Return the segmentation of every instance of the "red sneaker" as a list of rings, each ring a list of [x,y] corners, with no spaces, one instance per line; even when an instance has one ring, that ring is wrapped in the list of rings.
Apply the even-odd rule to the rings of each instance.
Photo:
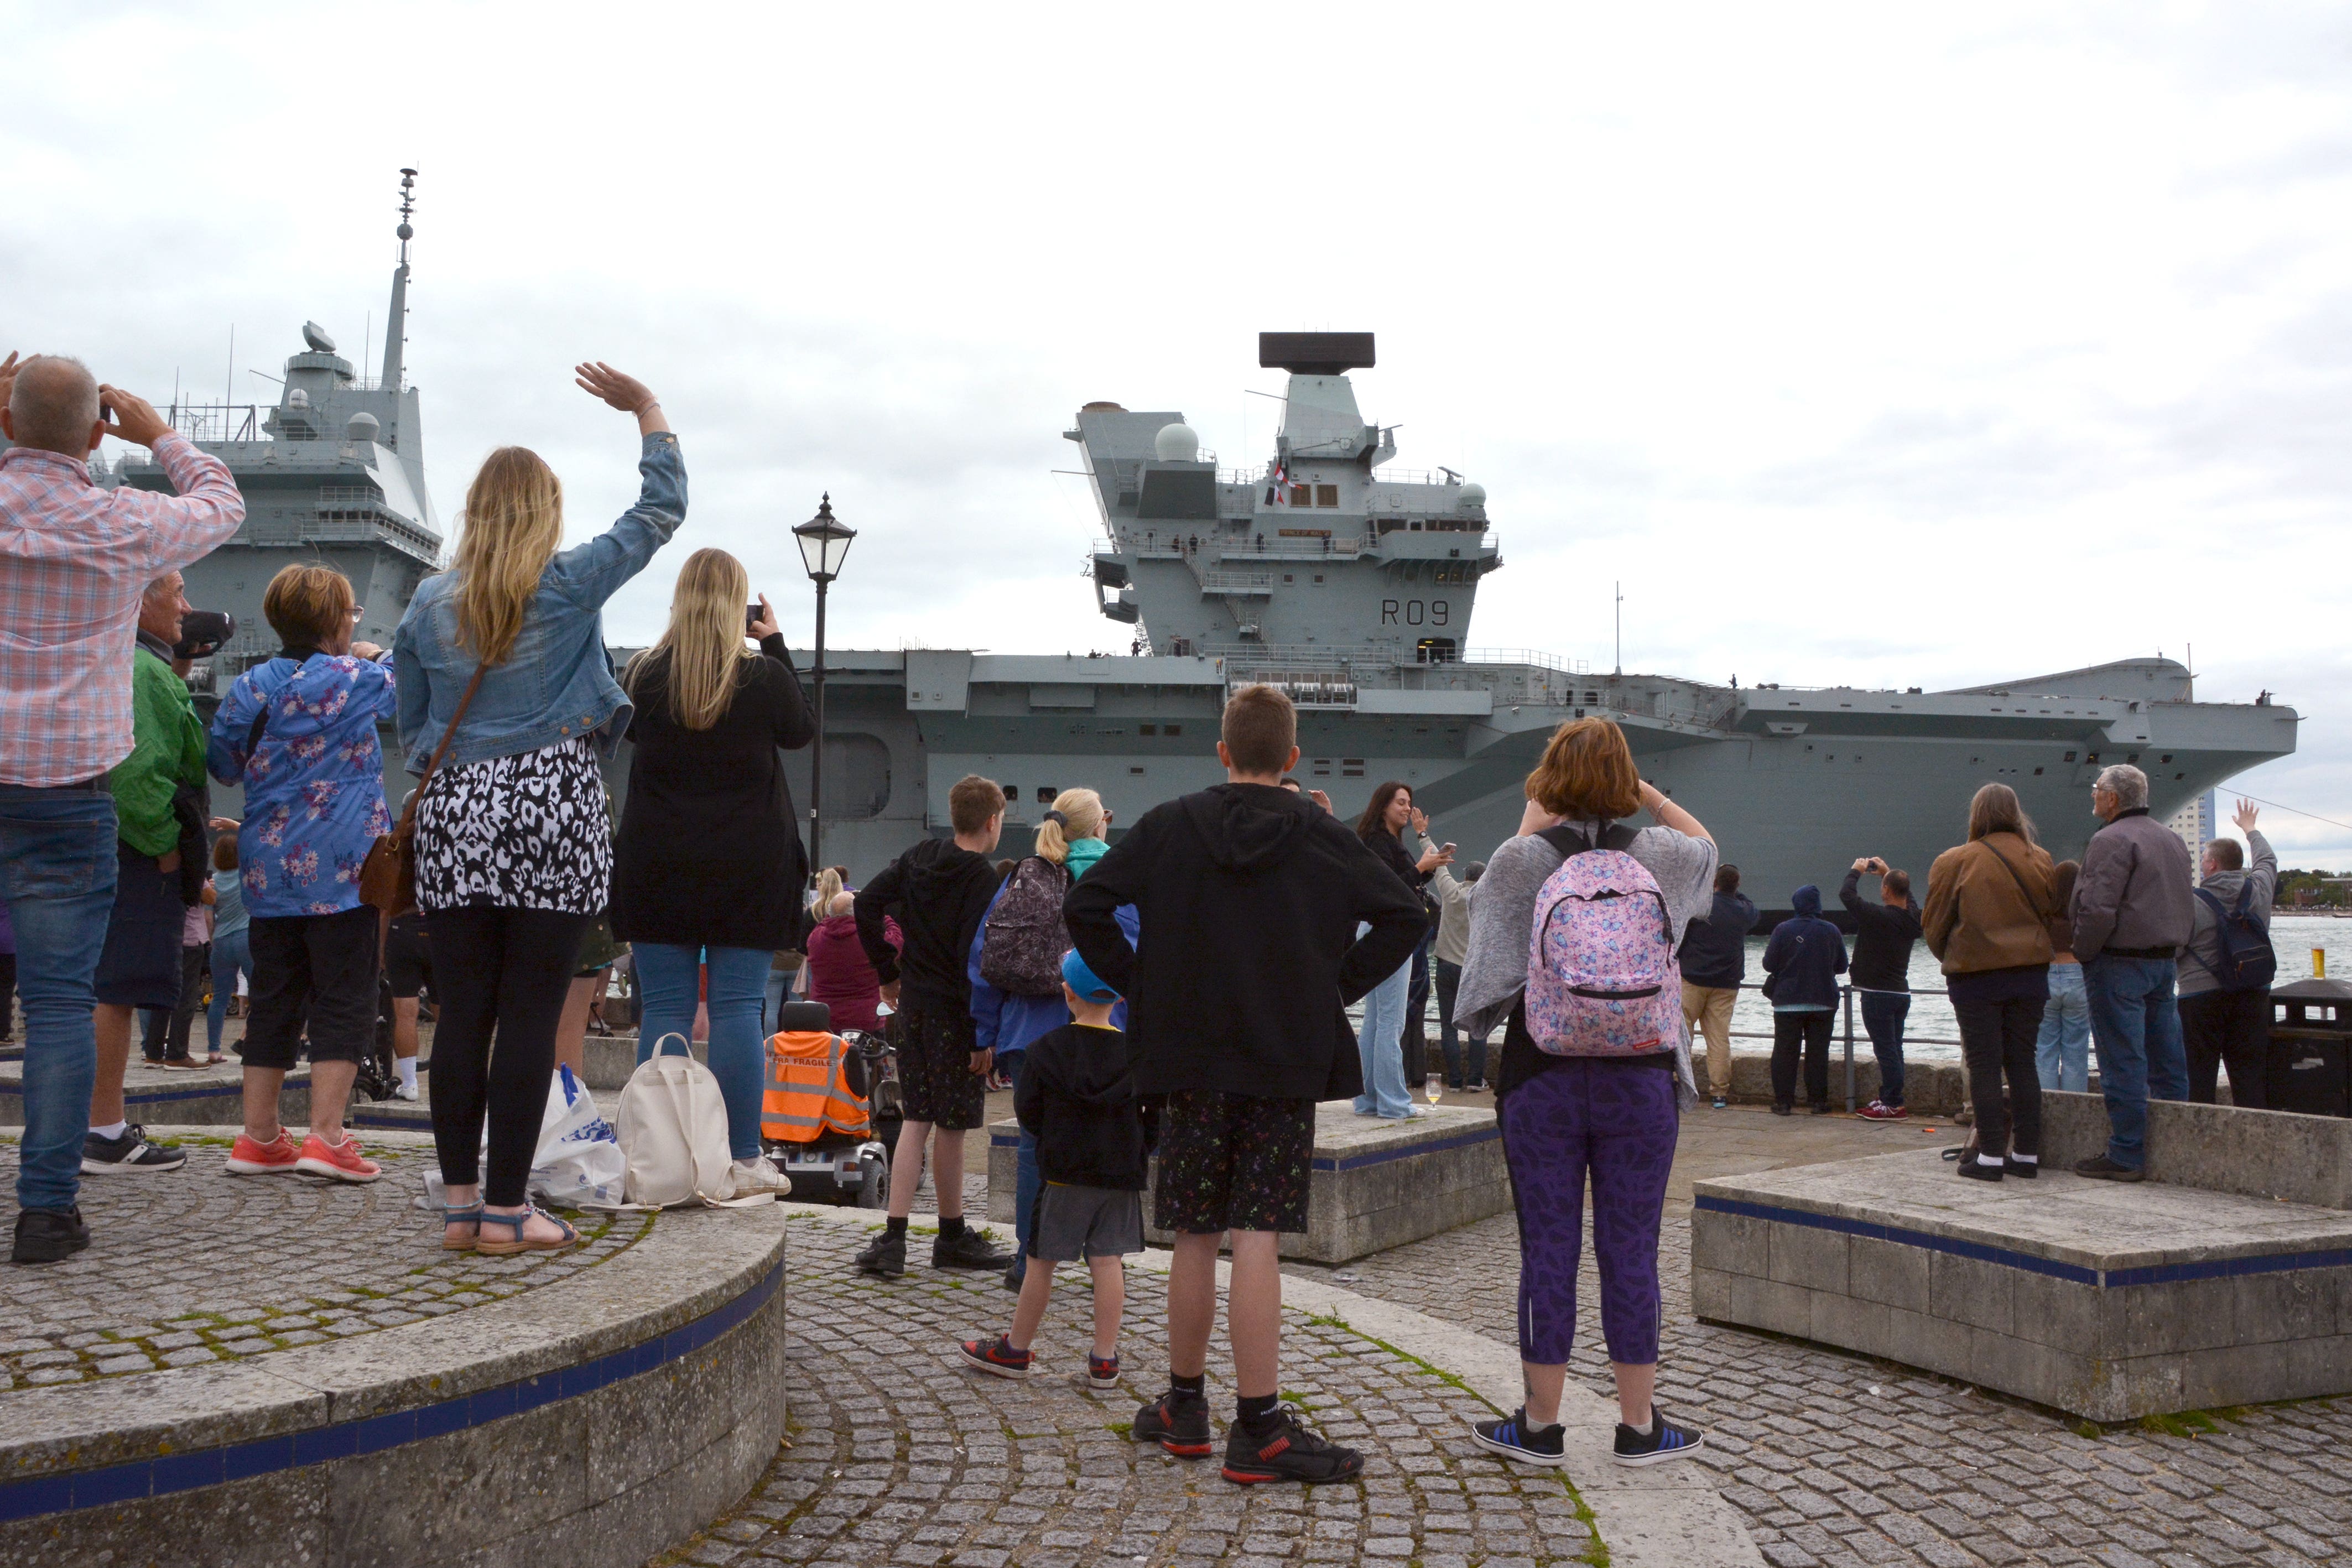
[[[1899,1105],[1891,1107],[1879,1101],[1874,1100],[1869,1105],[1859,1110],[1856,1113],[1861,1118],[1883,1122],[1908,1119],[1907,1108]]]
[[[301,1152],[289,1132],[281,1127],[275,1140],[268,1145],[259,1144],[244,1133],[239,1134],[226,1162],[226,1169],[232,1174],[288,1174],[295,1169]]]
[[[362,1155],[358,1139],[348,1134],[341,1145],[329,1145],[314,1134],[305,1138],[294,1167],[299,1173],[360,1184],[373,1181],[381,1175],[381,1166]]]

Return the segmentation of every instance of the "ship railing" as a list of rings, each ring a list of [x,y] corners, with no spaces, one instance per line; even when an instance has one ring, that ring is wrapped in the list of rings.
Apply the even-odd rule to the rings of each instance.
[[[1402,469],[1381,466],[1372,469],[1366,482],[1368,486],[1376,487],[1382,485],[1428,486],[1448,487],[1458,486],[1461,482],[1458,477],[1450,477],[1442,470]]]
[[[1270,573],[1245,573],[1203,572],[1199,575],[1201,591],[1204,594],[1250,595],[1269,595],[1272,591],[1274,576]]]
[[[1537,650],[1503,648],[1474,648],[1463,651],[1458,663],[1481,664],[1528,665],[1581,676],[1590,673],[1589,660],[1569,659]]]
[[[256,441],[261,439],[259,424],[265,410],[275,408],[275,404],[196,403],[173,402],[163,413],[167,423],[175,430],[197,443],[221,443],[234,441]]]

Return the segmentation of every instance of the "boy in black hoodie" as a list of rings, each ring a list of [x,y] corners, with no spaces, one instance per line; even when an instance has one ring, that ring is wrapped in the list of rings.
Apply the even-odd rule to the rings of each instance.
[[[1072,950],[1062,964],[1064,996],[1075,1020],[1032,1041],[1015,1094],[1019,1124],[1034,1137],[1043,1183],[1030,1226],[1027,1258],[1045,1266],[1026,1269],[1011,1333],[992,1339],[961,1342],[961,1354],[976,1369],[1009,1378],[1027,1376],[1034,1334],[1050,1301],[1054,1264],[1084,1260],[1092,1274],[1094,1341],[1087,1372],[1089,1387],[1115,1389],[1119,1376],[1117,1344],[1124,1301],[1123,1255],[1144,1250],[1141,1206],[1152,1127],[1138,1106],[1125,1036],[1109,1022],[1118,997]]]
[[[881,997],[898,1012],[898,1066],[906,1115],[893,1160],[887,1230],[856,1258],[859,1270],[889,1278],[904,1274],[908,1220],[920,1178],[925,1141],[933,1141],[932,1170],[940,1220],[930,1260],[934,1268],[1003,1269],[1012,1260],[983,1233],[966,1228],[962,1213],[963,1134],[982,1124],[992,1052],[976,1050],[965,957],[1000,879],[988,859],[1001,834],[1005,799],[996,783],[969,775],[950,790],[952,840],[927,839],[907,851],[855,895],[854,912],[859,940],[881,983]],[[885,917],[897,918],[904,946],[895,950],[886,938]]]
[[[1170,1285],[1171,1390],[1139,1411],[1131,1435],[1188,1458],[1213,1451],[1203,1379],[1221,1237],[1231,1232],[1233,1264],[1227,1310],[1239,1394],[1223,1474],[1236,1483],[1347,1480],[1361,1472],[1361,1456],[1304,1429],[1277,1403],[1281,1286],[1277,1234],[1305,1229],[1317,1101],[1358,1093],[1361,1072],[1343,1009],[1405,963],[1426,928],[1420,899],[1337,817],[1280,787],[1298,754],[1293,705],[1275,687],[1245,686],[1226,704],[1218,751],[1230,782],[1165,803],[1146,814],[1066,895],[1064,914],[1076,948],[1092,971],[1129,999],[1129,1040],[1138,1096],[1167,1096],[1154,1204],[1158,1227],[1178,1234]],[[1137,905],[1140,944],[1131,950],[1114,915],[1122,904]]]

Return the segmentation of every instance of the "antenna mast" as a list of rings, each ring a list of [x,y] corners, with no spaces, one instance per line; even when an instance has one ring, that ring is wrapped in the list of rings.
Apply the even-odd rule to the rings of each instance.
[[[1615,674],[1622,677],[1622,608],[1624,599],[1622,591],[1622,580],[1614,584],[1615,617],[1615,641],[1616,644]]]
[[[405,294],[409,275],[408,243],[415,234],[410,220],[414,212],[413,192],[416,172],[415,168],[403,168],[400,221],[395,231],[400,245],[398,264],[394,277],[382,362],[381,386],[396,394],[403,389],[404,374]]]

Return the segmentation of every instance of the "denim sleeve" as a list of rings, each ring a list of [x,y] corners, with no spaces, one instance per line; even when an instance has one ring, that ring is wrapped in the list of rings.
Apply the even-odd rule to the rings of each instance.
[[[602,535],[562,554],[560,580],[568,595],[584,609],[596,610],[651,561],[652,557],[682,526],[687,507],[687,479],[675,434],[665,432],[645,436],[640,465],[641,489],[638,501]]]
[[[429,717],[429,692],[425,667],[416,652],[416,640],[425,633],[422,626],[415,624],[424,612],[413,602],[394,634],[393,667],[396,706],[396,727],[399,742],[404,753],[411,747]]]

